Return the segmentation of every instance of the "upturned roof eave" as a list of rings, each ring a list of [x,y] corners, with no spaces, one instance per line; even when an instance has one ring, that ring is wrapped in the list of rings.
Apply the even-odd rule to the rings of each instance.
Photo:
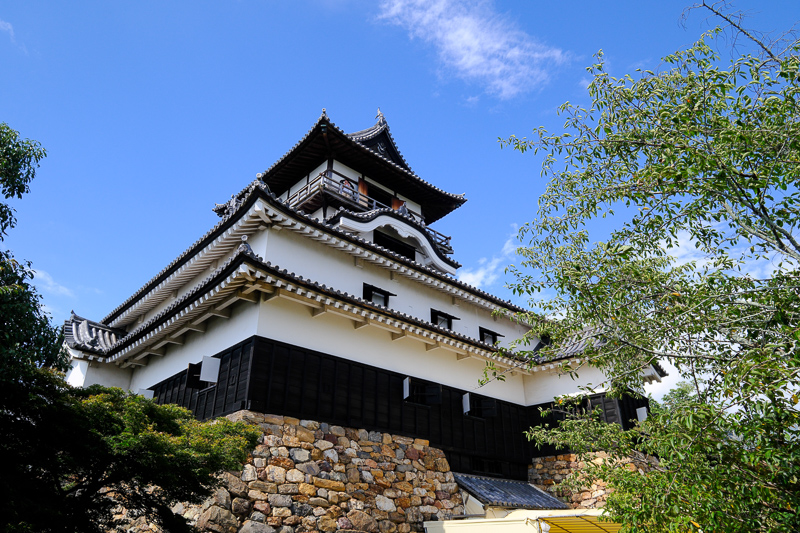
[[[281,173],[311,145],[316,143],[325,144],[329,147],[334,138],[325,139],[324,135],[336,136],[335,141],[346,145],[347,149],[368,157],[382,167],[383,171],[391,172],[398,178],[407,182],[411,190],[416,189],[434,197],[435,201],[428,208],[430,216],[426,217],[431,224],[464,204],[467,200],[464,196],[447,192],[424,180],[410,170],[394,162],[360,143],[330,121],[326,115],[322,115],[302,139],[298,142],[262,174],[261,179],[271,187],[270,180],[279,179],[280,187],[275,188],[277,194],[282,194],[285,187],[290,186],[287,180],[294,179],[294,175],[280,182]],[[395,150],[405,163],[387,127],[387,133]],[[397,186],[393,188],[404,194]]]
[[[522,372],[527,372],[527,360],[518,358],[510,354],[503,355],[493,346],[471,337],[447,329],[410,315],[381,306],[376,305],[360,297],[318,283],[275,266],[259,257],[250,250],[244,251],[240,247],[239,252],[204,280],[200,282],[184,296],[118,341],[106,354],[107,361],[122,364],[126,359],[119,360],[121,352],[127,347],[154,331],[159,330],[186,309],[215,289],[244,265],[263,272],[282,281],[285,286],[299,287],[362,309],[370,313],[381,315],[388,319],[406,323],[414,327],[423,328],[438,336],[450,338],[456,344],[467,344],[483,352],[474,354],[485,359],[491,359]],[[235,285],[230,290],[237,290]]]
[[[282,211],[284,215],[297,218],[324,231],[334,233],[337,237],[348,240],[358,245],[375,251],[393,260],[426,274],[434,276],[449,284],[464,290],[499,307],[518,312],[527,311],[522,308],[470,285],[450,277],[431,268],[399,255],[375,244],[294,210],[287,206],[266,189],[263,183],[256,181],[244,188],[237,196],[241,195],[242,201],[234,212],[228,214],[203,236],[174,260],[166,267],[99,322],[107,325],[122,314],[139,300],[154,290],[159,284],[222,234],[247,212],[260,197],[273,207]]]

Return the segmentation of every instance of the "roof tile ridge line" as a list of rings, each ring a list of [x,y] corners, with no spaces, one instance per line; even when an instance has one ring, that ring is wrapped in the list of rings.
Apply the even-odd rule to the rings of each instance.
[[[349,137],[347,133],[333,123],[329,121],[329,124],[350,140],[354,142],[359,148],[372,154],[423,184],[445,195],[455,199],[460,200],[462,204],[467,201],[466,197],[462,194],[456,194],[445,191],[425,180],[409,169],[404,168],[369,148]]]
[[[400,150],[396,141],[391,133],[390,127],[386,119],[384,117],[369,128],[345,135],[358,142],[369,140],[376,137],[385,131],[398,155],[409,171],[415,174]]]
[[[442,278],[447,283],[453,284],[459,287],[479,296],[483,299],[492,303],[498,304],[502,303],[501,307],[505,307],[518,312],[528,312],[529,310],[523,308],[508,300],[504,300],[478,288],[439,272],[432,268],[402,256],[364,239],[361,237],[344,231],[322,220],[313,218],[306,214],[296,210],[279,201],[282,206],[288,209],[293,216],[297,216],[313,224],[318,224],[339,235],[356,241],[361,245],[365,245],[386,254],[390,258],[438,277]]]
[[[237,210],[232,212],[218,220],[216,224],[174,259],[165,267],[138,289],[129,297],[102,319],[101,323],[105,324],[116,314],[144,295],[144,291],[154,283],[159,278],[182,261],[188,258],[190,253],[195,249],[195,254],[201,250],[196,250],[199,245],[232,219],[243,210],[248,200],[243,200]],[[274,193],[264,190],[268,195],[275,198]],[[261,187],[255,187],[250,192],[251,194]],[[150,287],[150,292],[158,286]]]
[[[375,209],[361,214],[357,214],[347,210],[341,210],[324,222],[328,225],[331,220],[352,214],[367,221],[367,217],[376,217],[385,214],[395,214],[413,223],[424,230],[428,227],[420,224],[410,217],[402,214],[391,208]],[[437,253],[441,259],[458,269],[463,265],[451,258],[446,257],[444,253]],[[381,246],[373,243],[377,247],[382,250],[396,254],[396,253]],[[438,250],[438,246],[432,242],[435,250]],[[425,267],[414,260],[407,258],[411,261]],[[426,237],[427,240],[431,241],[431,237]],[[423,234],[427,233],[425,230]]]
[[[336,296],[351,300],[359,304],[366,304],[367,309],[372,307],[392,317],[398,317],[409,322],[416,322],[418,326],[422,326],[443,334],[460,341],[465,341],[482,348],[488,348],[493,355],[492,359],[501,359],[506,361],[508,365],[514,369],[524,369],[519,363],[525,363],[529,361],[504,355],[492,345],[470,336],[445,328],[436,325],[430,322],[384,306],[375,304],[360,297],[325,285],[287,270],[264,260],[257,256],[254,258],[264,266],[298,283],[310,285],[315,289],[331,293]]]
[[[394,318],[413,323],[449,337],[456,342],[465,342],[491,353],[483,357],[501,362],[513,368],[521,368],[520,363],[525,363],[521,359],[517,359],[504,355],[493,346],[473,337],[444,328],[424,320],[390,308],[373,304],[360,297],[333,288],[273,265],[251,251],[245,251],[240,247],[237,253],[183,296],[145,322],[112,345],[105,354],[110,354],[124,345],[178,309],[184,307],[198,295],[212,290],[207,286],[214,278],[220,275],[222,270],[230,268],[235,261],[249,258],[257,262],[259,267],[263,267],[287,278],[292,282],[311,286],[315,290],[331,293],[336,297],[348,300],[368,309],[372,307],[376,311],[388,315],[388,318]],[[121,355],[117,355],[109,359],[110,362],[117,360]]]
[[[64,325],[71,324],[77,322],[86,321],[88,325],[109,331],[114,332],[119,332],[126,333],[123,329],[112,326],[83,317],[74,313],[74,311],[71,311],[70,317],[64,321]]]
[[[262,188],[265,192],[272,193],[271,189],[261,180],[261,176],[253,180],[237,193],[233,195],[231,199],[236,199],[241,201],[253,190],[258,187]],[[229,200],[221,204],[216,204],[212,211],[217,213],[218,208],[221,212],[231,202]],[[220,215],[218,216],[222,217],[225,215]]]
[[[413,174],[413,171],[405,158],[402,153],[399,149],[398,145],[393,136],[387,121],[384,120],[385,130],[399,156]]]
[[[203,291],[204,287],[208,284],[215,278],[219,276],[227,269],[231,267],[234,262],[245,257],[249,257],[262,262],[264,261],[251,250],[243,250],[241,244],[236,253],[232,256],[205,278],[201,280],[189,291],[180,298],[139,326],[130,332],[123,338],[119,339],[108,351],[108,353],[113,352],[119,346],[132,337],[139,334],[143,331],[192,299],[199,293]]]
[[[262,173],[263,175],[267,174],[278,165],[292,152],[300,145],[307,140],[312,132],[321,122],[325,121],[332,126],[333,124],[324,112],[315,122],[302,138],[298,141]]]

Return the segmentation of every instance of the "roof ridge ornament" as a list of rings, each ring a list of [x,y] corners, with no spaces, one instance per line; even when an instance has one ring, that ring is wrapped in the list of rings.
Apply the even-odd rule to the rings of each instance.
[[[378,119],[378,124],[380,125],[384,125],[386,124],[386,120],[384,115],[381,111],[379,106],[377,112],[377,114],[375,118]]]
[[[321,118],[328,118],[326,110],[326,108],[322,108]]]

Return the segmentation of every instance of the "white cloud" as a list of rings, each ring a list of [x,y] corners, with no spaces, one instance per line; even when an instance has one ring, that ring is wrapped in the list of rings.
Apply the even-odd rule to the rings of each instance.
[[[478,288],[485,288],[492,285],[498,278],[511,258],[515,253],[516,248],[514,242],[516,236],[515,232],[505,243],[499,255],[496,255],[489,259],[485,257],[480,259],[476,268],[464,269],[459,272],[458,276],[458,280]]]
[[[37,288],[46,293],[48,293],[61,296],[74,297],[74,292],[70,289],[56,282],[48,272],[41,270],[36,270],[34,273],[34,281]]]
[[[383,0],[379,18],[408,30],[411,38],[419,38],[435,47],[444,66],[463,79],[484,85],[488,93],[505,100],[539,87],[548,81],[552,68],[568,61],[568,54],[559,49],[541,43],[518,27],[515,22],[497,12],[490,0]]]
[[[9,34],[10,39],[12,43],[16,44],[15,36],[13,26],[9,23],[0,19],[0,30]]]
[[[785,270],[797,268],[793,262],[776,253],[773,258],[753,257],[749,252],[749,247],[745,245],[731,250],[731,257],[741,253],[745,260],[741,264],[741,272],[755,279],[766,279],[772,277],[780,267]],[[667,251],[674,258],[676,267],[694,261],[698,268],[702,268],[710,264],[708,257],[696,247],[695,243],[688,231],[682,230],[677,233],[677,244]],[[782,259],[784,264],[779,265]]]

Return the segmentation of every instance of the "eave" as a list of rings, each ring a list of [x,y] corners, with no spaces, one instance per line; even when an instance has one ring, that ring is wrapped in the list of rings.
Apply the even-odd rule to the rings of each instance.
[[[300,141],[267,170],[263,173],[262,179],[276,195],[281,195],[302,177],[307,175],[329,159],[334,159],[360,172],[396,192],[422,205],[423,215],[429,225],[462,205],[467,200],[461,195],[448,193],[423,180],[417,175],[360,143],[352,138],[323,115]]]
[[[337,314],[352,320],[354,328],[374,327],[388,331],[392,340],[410,337],[424,344],[427,351],[440,350],[453,352],[458,359],[476,358],[493,362],[506,371],[528,373],[526,360],[516,359],[497,353],[494,347],[479,340],[436,326],[431,323],[391,309],[375,305],[354,295],[327,287],[264,262],[243,245],[235,256],[183,297],[124,337],[110,349],[105,360],[123,366],[146,365],[148,356],[165,356],[165,347],[171,343],[181,344],[183,335],[191,331],[205,331],[205,320],[215,317],[229,318],[231,305],[243,301],[253,304],[264,304],[276,298],[289,300],[309,308],[312,318],[327,313]]]
[[[418,263],[366,240],[289,208],[267,191],[261,182],[253,182],[236,196],[242,199],[236,210],[225,216],[219,223],[174,260],[169,265],[102,320],[103,324],[116,327],[131,324],[162,303],[188,280],[207,269],[240,245],[242,235],[251,235],[260,229],[272,226],[289,229],[346,252],[355,257],[372,262],[393,272],[433,287],[454,297],[493,310],[500,308],[523,312],[523,308],[439,272],[435,269]]]

